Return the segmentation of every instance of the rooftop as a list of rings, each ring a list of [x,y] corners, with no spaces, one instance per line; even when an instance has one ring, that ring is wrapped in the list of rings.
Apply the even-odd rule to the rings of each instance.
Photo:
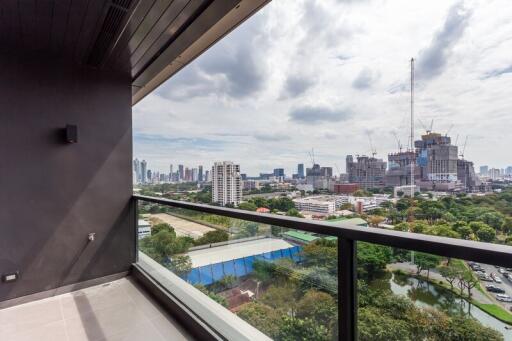
[[[206,265],[219,263],[231,260],[265,253],[293,247],[291,244],[281,239],[265,238],[263,239],[253,240],[245,242],[235,243],[199,250],[192,251],[188,253],[191,259],[193,268],[194,268]]]

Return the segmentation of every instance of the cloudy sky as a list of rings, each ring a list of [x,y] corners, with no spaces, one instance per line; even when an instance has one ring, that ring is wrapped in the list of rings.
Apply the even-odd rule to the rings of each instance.
[[[134,140],[134,156],[148,161],[148,169],[167,171],[170,163],[209,167],[215,160],[229,160],[239,163],[243,172],[254,175],[282,166],[288,175],[296,171],[296,163],[311,164],[308,153],[313,147],[316,162],[343,171],[346,154],[370,154],[370,136],[379,157],[386,158],[388,152],[398,150],[395,134],[407,148],[409,117],[409,59],[416,58],[416,137],[425,131],[420,120],[428,127],[434,119],[434,131],[445,133],[451,128],[450,134],[461,146],[468,135],[465,157],[476,164],[502,167],[512,164],[512,157],[508,150],[512,143],[511,127],[512,95],[512,3],[508,0],[455,1],[367,0],[274,0],[268,5],[133,108]]]

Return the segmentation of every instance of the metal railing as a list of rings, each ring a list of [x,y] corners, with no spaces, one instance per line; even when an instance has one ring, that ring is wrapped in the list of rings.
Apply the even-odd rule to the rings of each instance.
[[[207,205],[139,195],[134,195],[135,204],[140,201],[196,211],[282,227],[302,230],[337,237],[338,247],[338,316],[339,340],[357,340],[357,301],[356,242],[360,241],[415,251],[424,252],[450,258],[455,258],[500,266],[508,268],[512,267],[512,246],[502,245],[428,235],[375,228],[336,226],[328,223],[306,220],[302,218],[275,215],[222,207]]]

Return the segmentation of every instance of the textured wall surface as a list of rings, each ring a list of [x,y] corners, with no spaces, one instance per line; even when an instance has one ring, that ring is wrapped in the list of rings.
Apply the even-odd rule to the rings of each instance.
[[[3,56],[0,57],[1,75],[0,86],[0,274],[20,270],[20,279],[12,283],[0,283],[0,301],[35,293],[57,287],[128,270],[135,257],[135,232],[130,202],[132,191],[132,132],[130,79],[124,75],[104,72],[78,66],[63,65],[50,59]],[[76,124],[78,128],[78,144],[69,144],[64,141],[63,130],[66,124]],[[96,240],[88,244],[87,233],[96,233]]]

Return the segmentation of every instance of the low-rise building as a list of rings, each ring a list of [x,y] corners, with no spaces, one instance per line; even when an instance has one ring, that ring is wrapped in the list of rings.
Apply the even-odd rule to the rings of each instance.
[[[138,239],[141,239],[151,235],[151,225],[148,221],[141,219],[139,219],[138,222]]]
[[[344,196],[339,196],[325,195],[323,196],[314,196],[303,198],[293,200],[296,209],[300,211],[316,212],[326,214],[331,214],[335,212],[342,204],[347,202],[347,198]]]

